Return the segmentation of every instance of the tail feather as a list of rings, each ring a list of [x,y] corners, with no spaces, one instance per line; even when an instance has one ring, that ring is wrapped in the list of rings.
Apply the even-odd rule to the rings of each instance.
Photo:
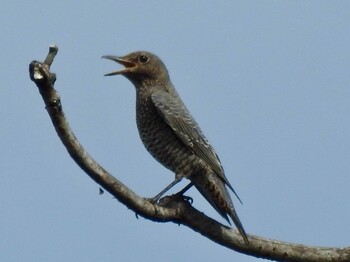
[[[229,214],[230,217],[236,226],[239,232],[243,238],[246,244],[249,244],[249,241],[247,235],[239,218],[235,210],[233,208]]]
[[[205,175],[202,174],[194,176],[190,178],[192,182],[197,189],[214,208],[227,222],[231,225],[229,218],[233,221],[246,244],[249,244],[248,238],[246,233],[240,220],[234,208],[233,203],[230,196],[228,191],[223,181],[218,177],[214,174],[210,173]]]

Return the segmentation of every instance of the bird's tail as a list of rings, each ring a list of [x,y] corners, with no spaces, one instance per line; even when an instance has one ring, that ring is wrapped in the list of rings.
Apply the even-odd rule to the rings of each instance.
[[[193,184],[197,189],[214,208],[217,212],[231,224],[229,218],[233,221],[244,240],[246,244],[249,244],[248,238],[246,233],[234,208],[232,200],[226,187],[224,183],[216,174],[211,173],[203,176],[203,174],[192,176],[190,179]]]

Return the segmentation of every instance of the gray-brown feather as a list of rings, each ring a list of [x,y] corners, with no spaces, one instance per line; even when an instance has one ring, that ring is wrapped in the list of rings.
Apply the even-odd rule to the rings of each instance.
[[[223,168],[217,154],[204,135],[196,121],[191,115],[179,97],[163,90],[157,90],[152,93],[151,98],[159,114],[164,120],[173,130],[180,140],[192,151],[209,166],[211,170],[215,173],[234,191],[233,188],[225,176]]]
[[[138,51],[122,57],[108,56],[106,57],[124,65],[128,68],[108,75],[118,74],[122,74],[132,82],[136,88],[137,95],[136,108],[136,116],[138,129],[142,142],[151,155],[158,161],[167,168],[173,171],[177,176],[188,178],[199,191],[220,214],[229,221],[228,216],[233,220],[247,244],[248,240],[242,225],[236,213],[229,193],[225,185],[234,191],[231,185],[226,178],[219,159],[214,149],[210,144],[178,95],[170,80],[166,67],[158,57],[148,52]]]

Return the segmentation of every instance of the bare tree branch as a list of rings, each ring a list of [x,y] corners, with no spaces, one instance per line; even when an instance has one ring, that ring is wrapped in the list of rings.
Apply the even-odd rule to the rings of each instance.
[[[47,110],[58,135],[70,155],[77,164],[95,181],[122,203],[135,212],[147,219],[159,222],[171,222],[184,225],[190,228],[215,242],[238,252],[257,257],[278,261],[313,262],[350,262],[350,247],[344,248],[336,248],[314,247],[272,240],[257,236],[249,235],[250,245],[245,244],[237,231],[221,224],[205,215],[194,208],[183,198],[176,195],[164,197],[160,200],[159,204],[154,204],[146,199],[139,196],[110,174],[93,159],[81,145],[72,131],[64,114],[59,93],[53,88],[56,78],[55,74],[50,72],[50,67],[58,50],[57,46],[50,46],[48,55],[43,63],[35,61],[31,62],[29,66],[30,79],[36,84],[43,99]]]

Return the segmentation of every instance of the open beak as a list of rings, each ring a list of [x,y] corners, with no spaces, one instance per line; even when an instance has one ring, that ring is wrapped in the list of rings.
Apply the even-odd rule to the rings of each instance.
[[[110,73],[105,74],[104,76],[110,76],[122,74],[126,73],[130,71],[130,69],[134,68],[136,65],[132,62],[126,60],[120,57],[116,56],[108,55],[104,55],[106,56],[102,56],[102,58],[108,59],[116,62],[124,66],[125,68],[120,70],[114,71]]]

